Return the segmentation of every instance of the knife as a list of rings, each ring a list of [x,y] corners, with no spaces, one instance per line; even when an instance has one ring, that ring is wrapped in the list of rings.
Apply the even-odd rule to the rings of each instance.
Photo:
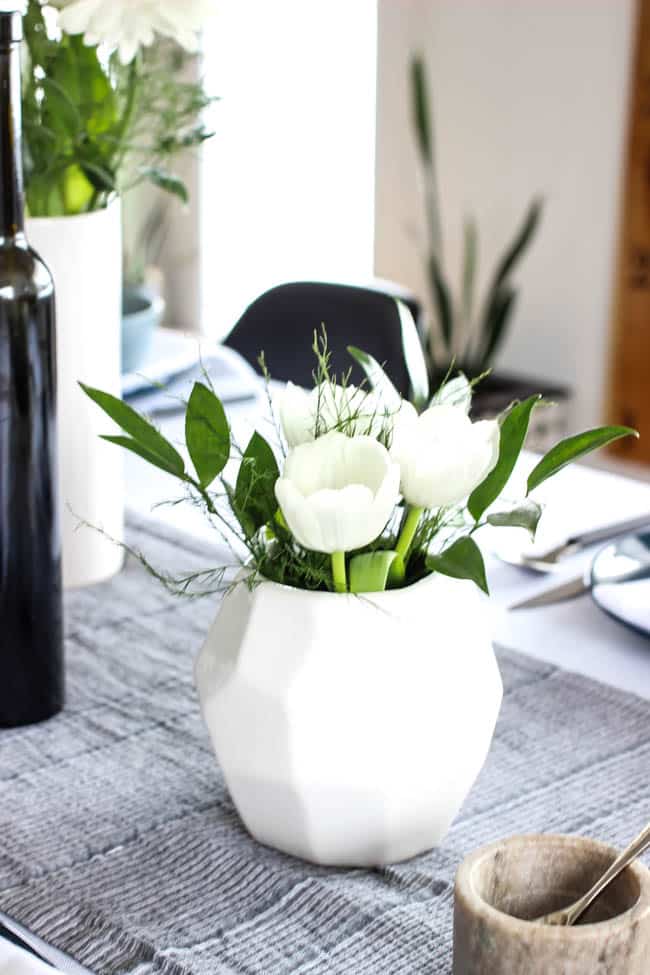
[[[633,569],[612,569],[609,573],[596,574],[592,565],[582,574],[509,606],[510,610],[533,608],[551,604],[573,598],[590,591],[595,584],[610,583],[620,584],[650,577],[650,550],[648,550],[648,558],[644,562],[641,558]]]
[[[543,591],[533,596],[508,606],[510,610],[533,608],[577,597],[589,591],[592,585],[590,571],[587,575],[582,574]]]

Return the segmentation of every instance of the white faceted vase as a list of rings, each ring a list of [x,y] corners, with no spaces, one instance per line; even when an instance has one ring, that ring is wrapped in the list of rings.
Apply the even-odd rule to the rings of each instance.
[[[225,599],[196,662],[196,680],[204,717],[233,800],[248,830],[260,842],[315,863],[344,866],[374,866],[409,858],[440,843],[485,761],[502,700],[502,684],[490,638],[489,603],[473,584],[435,574],[405,589],[360,596],[314,593],[265,582],[250,592],[243,582]]]

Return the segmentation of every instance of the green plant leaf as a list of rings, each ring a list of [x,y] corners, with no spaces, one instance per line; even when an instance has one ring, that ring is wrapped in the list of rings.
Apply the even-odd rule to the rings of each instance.
[[[185,471],[183,458],[178,452],[149,421],[119,398],[95,388],[79,383],[82,390],[126,433],[147,453],[146,459],[157,458],[157,465],[170,472],[182,477]]]
[[[189,200],[189,194],[184,182],[178,177],[173,174],[156,167],[147,167],[141,170],[141,175],[155,186],[175,196],[186,204]]]
[[[438,259],[431,254],[428,264],[431,289],[437,312],[438,322],[446,350],[450,351],[451,347],[454,326],[453,313],[453,307],[449,290],[442,273]]]
[[[451,380],[444,382],[435,393],[431,401],[431,405],[448,405],[461,407],[467,415],[471,409],[472,393],[472,384],[462,372],[458,376]]]
[[[505,252],[497,266],[493,280],[492,290],[497,290],[510,274],[531,242],[537,229],[542,214],[543,204],[542,199],[534,199],[530,205],[522,223],[511,244]]]
[[[412,401],[418,410],[424,408],[429,398],[429,380],[427,364],[417,327],[410,309],[408,305],[398,299],[396,302],[401,325],[402,345],[406,367],[411,387]]]
[[[502,285],[493,292],[486,313],[481,338],[481,349],[477,357],[476,368],[480,371],[484,371],[494,359],[507,333],[507,329],[517,298],[517,291],[506,285]]]
[[[480,549],[474,540],[468,536],[458,540],[440,554],[428,557],[426,564],[429,569],[454,578],[472,580],[484,593],[489,593],[486,577],[484,561]]]
[[[398,554],[393,551],[375,551],[354,556],[349,562],[349,589],[351,593],[359,593],[380,592],[386,589],[390,568]]]
[[[532,411],[542,398],[538,393],[521,402],[513,404],[501,422],[499,454],[496,466],[480,485],[471,494],[468,501],[468,509],[477,522],[487,508],[499,497],[511,475],[517,460],[524,444]]]
[[[637,430],[624,426],[604,426],[589,430],[568,438],[555,445],[540,461],[529,475],[527,485],[528,494],[544,481],[575,460],[614,441],[627,436],[639,436]]]
[[[519,527],[527,529],[534,538],[542,511],[542,507],[531,499],[527,499],[505,511],[492,513],[487,516],[487,522],[493,526],[502,527]]]
[[[380,394],[384,407],[390,411],[398,410],[402,401],[401,397],[394,385],[378,362],[369,354],[354,346],[348,346],[348,352],[358,363],[364,371],[371,388],[375,390]]]
[[[463,254],[461,274],[461,312],[463,321],[468,325],[471,323],[474,297],[476,274],[478,259],[478,232],[476,222],[472,217],[464,222],[464,233]]]
[[[481,325],[476,367],[481,371],[492,361],[507,332],[507,327],[516,299],[516,292],[506,283],[508,278],[532,241],[540,221],[543,205],[541,199],[534,199],[530,205],[522,223],[513,240],[497,264],[487,296]]]
[[[152,465],[174,476],[181,476],[176,467],[169,464],[159,455],[137,441],[127,436],[115,435],[100,435],[100,439],[119,446],[134,453]]]
[[[411,95],[413,119],[416,138],[421,157],[427,163],[431,164],[433,157],[433,138],[430,123],[430,110],[425,66],[421,57],[414,57],[411,61]]]
[[[201,487],[207,488],[221,472],[227,463],[230,453],[230,431],[222,404],[218,397],[204,384],[195,382],[188,402],[185,420],[185,438],[190,457],[195,468]]]
[[[235,513],[246,535],[250,537],[263,525],[274,521],[278,507],[274,487],[279,475],[278,465],[273,451],[267,441],[258,433],[254,432],[243,455],[236,483],[233,499]],[[284,524],[283,520],[277,524]]]

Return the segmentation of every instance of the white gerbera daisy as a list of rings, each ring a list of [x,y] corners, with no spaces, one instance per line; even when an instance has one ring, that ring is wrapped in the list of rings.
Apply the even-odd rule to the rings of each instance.
[[[83,34],[85,43],[89,45],[104,43],[118,49],[120,60],[125,64],[130,63],[140,47],[151,45],[156,34],[172,38],[189,51],[197,50],[197,33],[207,17],[214,9],[216,0],[59,0],[54,3],[60,8],[59,27],[68,34]]]

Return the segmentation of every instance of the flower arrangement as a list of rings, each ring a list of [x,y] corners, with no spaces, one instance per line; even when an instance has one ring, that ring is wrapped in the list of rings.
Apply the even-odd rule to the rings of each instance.
[[[174,158],[211,137],[200,117],[210,100],[199,81],[189,80],[188,71],[197,46],[197,33],[213,6],[213,0],[158,0],[29,0],[24,18],[23,130],[26,200],[30,216],[63,216],[103,209],[114,196],[146,181],[186,201],[187,189],[171,167]]]
[[[223,406],[208,381],[195,383],[185,409],[185,439],[192,470],[181,454],[146,418],[112,395],[86,386],[81,387],[124,432],[104,437],[177,478],[189,499],[199,504],[229,547],[249,586],[264,579],[303,589],[363,593],[407,586],[433,572],[471,581],[488,592],[484,562],[473,535],[483,525],[524,527],[534,534],[543,509],[530,495],[538,486],[570,462],[614,440],[637,432],[622,426],[598,427],[563,440],[542,457],[528,477],[526,497],[515,505],[498,505],[523,446],[531,414],[542,404],[540,395],[515,403],[498,419],[472,422],[469,415],[473,385],[462,374],[443,382],[420,413],[400,396],[378,363],[359,349],[349,349],[366,370],[367,384],[356,386],[331,374],[325,333],[314,337],[314,388],[309,392],[287,383],[274,404],[271,387],[267,384],[276,435],[274,446],[257,430],[243,450],[234,441]],[[154,573],[172,592],[199,596],[227,587],[227,565],[179,578]],[[234,480],[226,474],[229,460],[239,463]]]
[[[495,267],[489,287],[481,306],[477,309],[475,290],[478,265],[478,229],[474,217],[465,220],[459,294],[455,296],[444,267],[436,168],[435,145],[425,64],[421,57],[414,57],[411,63],[411,104],[414,133],[422,171],[427,233],[426,274],[437,325],[430,334],[430,355],[432,372],[455,361],[470,376],[482,375],[491,367],[506,336],[517,299],[517,291],[511,280],[513,273],[535,236],[542,215],[542,202],[539,198],[532,201],[513,239]]]

